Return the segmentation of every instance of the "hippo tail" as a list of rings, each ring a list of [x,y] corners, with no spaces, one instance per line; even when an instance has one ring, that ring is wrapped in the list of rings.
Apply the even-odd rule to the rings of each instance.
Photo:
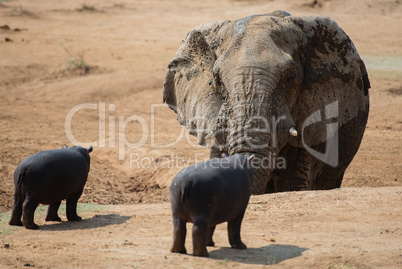
[[[182,182],[181,187],[181,196],[180,198],[181,202],[185,202],[189,194],[191,188],[193,184],[193,182],[191,181],[184,181],[186,182]]]
[[[27,171],[28,170],[24,169],[18,174],[17,186],[21,186],[25,177],[25,176],[27,172]]]

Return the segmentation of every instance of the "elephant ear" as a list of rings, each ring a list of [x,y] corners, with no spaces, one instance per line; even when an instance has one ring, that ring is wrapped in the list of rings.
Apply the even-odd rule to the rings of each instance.
[[[196,136],[199,144],[208,146],[205,139],[217,129],[217,118],[222,105],[222,98],[219,92],[215,90],[214,85],[212,68],[216,60],[215,52],[210,44],[216,31],[225,23],[225,20],[211,24],[203,24],[189,32],[176,53],[173,59],[168,66],[164,80],[163,99],[168,105],[173,110],[177,113],[177,120],[188,129],[190,134]]]
[[[304,77],[296,103],[292,113],[295,117],[298,131],[303,133],[303,139],[308,145],[313,146],[327,141],[332,131],[336,130],[356,117],[363,114],[367,117],[369,102],[369,96],[368,91],[370,84],[365,66],[352,41],[336,22],[327,17],[286,17],[291,20],[304,32],[305,36],[301,62],[304,67]]]

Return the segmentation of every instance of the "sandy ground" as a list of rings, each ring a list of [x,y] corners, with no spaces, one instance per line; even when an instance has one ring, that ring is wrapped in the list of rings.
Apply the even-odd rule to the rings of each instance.
[[[1,1],[0,5],[0,145],[0,267],[68,268],[73,267],[95,268],[126,267],[149,268],[255,267],[350,268],[402,268],[402,177],[402,6],[399,1],[295,1],[218,1],[154,1]],[[325,15],[334,18],[351,38],[367,66],[371,83],[371,108],[368,125],[360,150],[347,171],[341,189],[329,191],[285,193],[252,197],[242,229],[243,238],[249,249],[244,251],[230,250],[224,224],[216,232],[216,247],[209,248],[211,258],[195,258],[189,255],[171,254],[172,229],[168,191],[171,180],[180,169],[208,157],[208,150],[195,146],[195,142],[177,122],[175,114],[162,104],[162,87],[166,67],[188,31],[202,23],[224,19],[234,20],[253,14],[266,13],[278,9],[286,10],[294,15]],[[44,215],[38,210],[35,221],[42,227],[38,232],[12,228],[6,224],[11,210],[14,189],[12,175],[16,166],[26,157],[36,152],[72,144],[74,139],[80,143],[91,143],[94,149],[88,182],[80,202],[87,206],[80,212],[85,221],[78,223],[43,223]],[[187,250],[191,254],[191,236],[188,236]]]
[[[348,188],[330,191],[285,193],[252,197],[243,222],[242,240],[249,248],[245,250],[235,250],[230,248],[225,224],[218,225],[214,235],[215,247],[208,247],[210,258],[199,258],[191,255],[173,254],[169,252],[172,242],[172,223],[169,203],[123,205],[111,206],[90,212],[80,213],[84,220],[78,223],[43,223],[44,211],[37,219],[38,225],[43,225],[39,231],[20,229],[5,237],[2,251],[2,267],[12,267],[33,266],[40,268],[237,268],[263,267],[276,268],[397,268],[402,266],[401,247],[401,208],[397,206],[402,201],[402,187],[367,189],[363,192],[357,188]],[[186,244],[188,253],[192,253],[191,229],[188,229]]]

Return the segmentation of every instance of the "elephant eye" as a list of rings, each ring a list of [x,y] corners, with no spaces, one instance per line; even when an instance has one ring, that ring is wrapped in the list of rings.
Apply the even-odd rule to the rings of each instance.
[[[287,67],[285,71],[284,69],[282,80],[283,85],[288,88],[292,88],[296,86],[299,82],[301,82],[303,74],[301,67],[299,64],[293,61],[291,61],[291,62],[287,64]]]
[[[213,72],[213,80],[216,87],[220,87],[222,84],[222,82],[219,76],[219,72]]]
[[[292,74],[287,74],[289,75],[285,76],[284,82],[287,87],[292,86],[293,83],[295,79],[295,76]]]

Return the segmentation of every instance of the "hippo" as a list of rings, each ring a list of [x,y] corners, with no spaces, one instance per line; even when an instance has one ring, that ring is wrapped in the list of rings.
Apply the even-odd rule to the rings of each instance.
[[[14,181],[15,187],[14,204],[9,225],[23,226],[27,229],[37,229],[40,227],[34,223],[34,213],[37,207],[40,203],[49,205],[47,214],[46,221],[62,221],[57,213],[59,207],[62,200],[66,199],[66,213],[68,221],[77,221],[81,220],[76,211],[77,202],[81,195],[87,180],[90,167],[90,158],[89,153],[93,150],[92,146],[85,148],[78,146],[67,147],[65,144],[62,149],[49,150],[36,153],[28,157],[19,164],[14,173]]]
[[[241,223],[247,207],[251,192],[251,182],[253,174],[252,161],[254,155],[248,157],[238,154],[228,157],[211,159],[188,167],[179,172],[174,178],[170,187],[170,195],[172,210],[174,231],[173,238],[173,246],[170,252],[177,253],[187,253],[185,246],[186,228],[186,222],[193,222],[192,234],[193,244],[193,254],[196,256],[201,256],[205,257],[209,256],[206,246],[215,246],[212,238],[216,225],[224,222],[228,222],[228,229],[229,241],[232,248],[241,249],[246,249],[246,245],[241,240],[240,235]]]

